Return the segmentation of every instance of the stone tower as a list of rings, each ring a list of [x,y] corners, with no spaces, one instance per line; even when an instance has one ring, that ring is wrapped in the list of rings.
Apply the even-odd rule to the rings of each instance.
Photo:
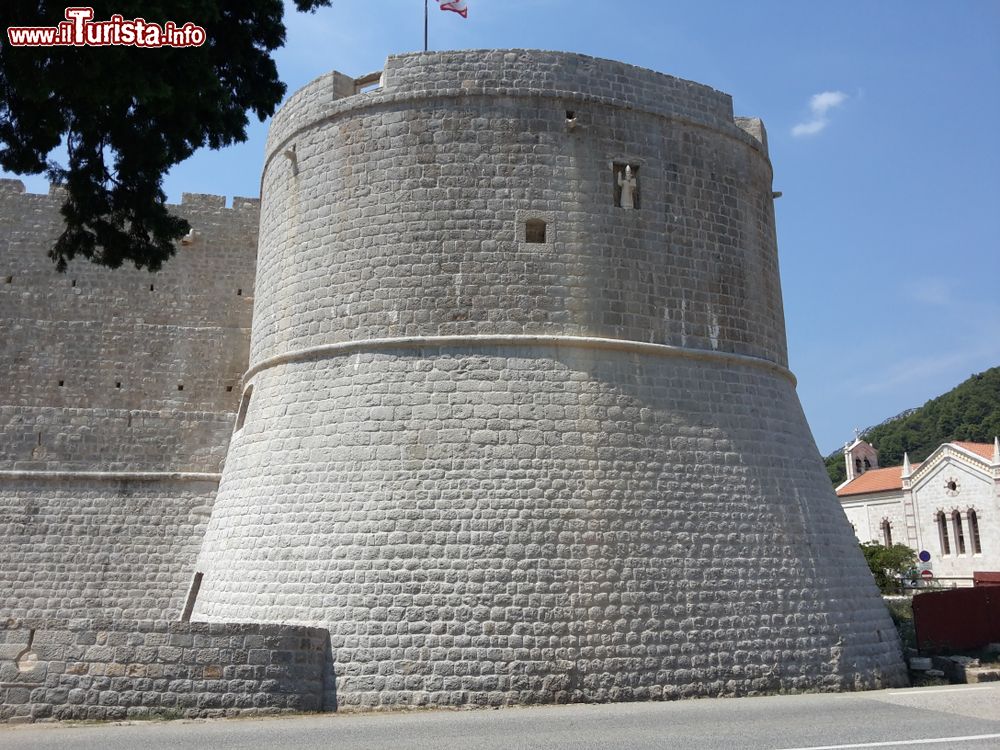
[[[611,61],[535,50],[409,54],[388,58],[378,89],[355,94],[355,81],[334,72],[297,92],[273,120],[265,163],[250,361],[239,415],[192,587],[192,620],[310,623],[330,629],[339,706],[439,705],[621,700],[890,686],[905,681],[897,637],[820,462],[788,372],[766,137],[760,121],[733,117],[730,97],[702,85]]]

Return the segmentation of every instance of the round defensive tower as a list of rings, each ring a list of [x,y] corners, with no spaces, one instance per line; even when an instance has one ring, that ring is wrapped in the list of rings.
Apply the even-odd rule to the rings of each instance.
[[[894,629],[823,469],[788,372],[766,137],[759,120],[734,119],[730,97],[707,87],[629,65],[572,54],[526,51],[406,54],[388,59],[379,89],[351,96],[353,81],[333,72],[296,93],[273,120],[265,163],[251,355],[243,402],[198,567],[195,620],[307,623],[329,628],[339,707],[422,704],[450,705],[643,699],[893,686],[906,682]]]

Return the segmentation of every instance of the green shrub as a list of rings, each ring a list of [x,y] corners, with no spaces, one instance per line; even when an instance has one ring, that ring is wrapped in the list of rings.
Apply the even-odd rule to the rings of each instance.
[[[886,599],[885,601],[891,617],[899,635],[903,648],[917,648],[912,606],[912,598],[902,598]]]
[[[896,594],[902,592],[902,581],[904,577],[912,579],[916,573],[915,568],[917,559],[915,550],[899,543],[887,547],[876,542],[861,543],[860,547],[878,586],[883,594]]]

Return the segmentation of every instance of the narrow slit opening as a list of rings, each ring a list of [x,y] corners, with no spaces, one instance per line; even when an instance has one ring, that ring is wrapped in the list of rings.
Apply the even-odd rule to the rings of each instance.
[[[250,385],[243,394],[238,413],[234,432],[237,432],[242,429],[245,423],[250,402],[254,386]]]

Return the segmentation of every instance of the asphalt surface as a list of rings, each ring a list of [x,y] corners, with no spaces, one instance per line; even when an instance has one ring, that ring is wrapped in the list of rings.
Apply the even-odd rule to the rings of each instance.
[[[735,699],[708,699],[661,703],[586,705],[458,711],[421,711],[366,714],[325,714],[277,718],[93,724],[38,724],[0,728],[0,748],[73,748],[77,750],[292,748],[296,750],[405,747],[409,750],[452,748],[518,749],[523,748],[621,748],[654,749],[675,748],[771,750],[898,747],[979,749],[1000,747],[1000,683],[837,694],[818,694]]]

